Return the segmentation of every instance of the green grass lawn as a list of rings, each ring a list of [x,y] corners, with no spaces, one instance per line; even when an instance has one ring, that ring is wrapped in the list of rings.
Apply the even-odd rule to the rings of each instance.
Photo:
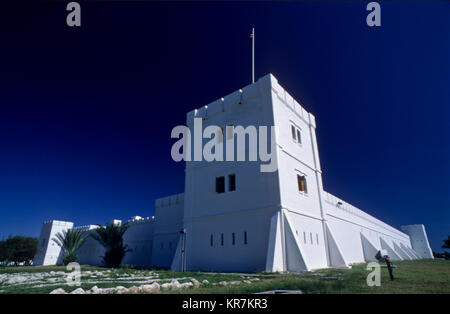
[[[350,269],[325,269],[299,274],[264,273],[252,274],[235,274],[188,272],[176,272],[157,270],[142,270],[125,268],[110,270],[105,278],[95,283],[88,281],[97,280],[93,275],[84,272],[104,271],[109,269],[98,267],[82,266],[81,275],[82,288],[86,290],[95,285],[101,288],[114,287],[120,285],[126,287],[141,284],[137,281],[154,278],[160,283],[168,282],[175,277],[181,282],[195,278],[201,282],[207,279],[209,283],[197,288],[164,291],[164,293],[197,293],[201,294],[218,293],[251,293],[269,290],[300,290],[304,293],[450,293],[450,261],[440,260],[416,260],[395,262],[398,267],[394,271],[395,280],[391,282],[386,268],[381,268],[381,286],[369,287],[366,283],[366,278],[370,271],[366,269],[366,264],[355,265]],[[27,282],[11,285],[0,281],[0,293],[46,293],[60,287],[68,291],[72,291],[62,282],[46,282],[51,277],[46,277],[39,282],[35,283]],[[57,266],[45,266],[43,267],[14,267],[0,268],[0,274],[15,274],[19,276],[25,274],[58,272],[65,271],[65,267]],[[217,285],[220,281],[241,281],[250,278],[258,278],[259,280],[248,283]],[[55,278],[64,279],[64,274],[55,274]],[[125,279],[130,275],[130,280]]]

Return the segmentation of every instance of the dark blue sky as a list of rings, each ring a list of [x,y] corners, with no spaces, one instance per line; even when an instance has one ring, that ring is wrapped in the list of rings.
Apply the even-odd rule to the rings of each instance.
[[[9,3],[0,9],[0,238],[10,234],[39,235],[42,221],[53,219],[74,221],[77,225],[103,223],[114,218],[126,219],[133,215],[153,216],[155,198],[184,191],[184,164],[172,162],[170,155],[172,127],[185,123],[186,112],[206,104],[250,83],[251,75],[250,43],[248,38],[252,25],[256,28],[256,77],[272,72],[283,86],[308,110],[316,116],[319,147],[325,189],[396,227],[404,224],[425,223],[433,250],[439,250],[443,239],[450,235],[450,59],[450,2],[403,2],[382,1],[382,27],[372,29],[366,25],[366,2],[199,3],[111,2],[82,2],[82,28],[66,27],[66,2]]]

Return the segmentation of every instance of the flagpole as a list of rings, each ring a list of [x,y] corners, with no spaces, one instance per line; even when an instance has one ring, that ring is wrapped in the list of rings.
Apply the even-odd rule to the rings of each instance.
[[[254,43],[255,39],[255,35],[254,28],[252,28],[252,85],[255,81],[255,59],[254,61],[255,55],[255,47]]]

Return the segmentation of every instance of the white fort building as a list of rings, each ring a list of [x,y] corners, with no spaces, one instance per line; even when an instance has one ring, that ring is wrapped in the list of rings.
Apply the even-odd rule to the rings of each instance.
[[[161,198],[156,200],[154,217],[142,218],[137,216],[129,220],[130,227],[124,235],[124,241],[133,251],[128,253],[122,263],[146,267],[165,267],[175,270],[232,271],[247,272],[270,271],[300,271],[331,267],[347,267],[351,264],[374,260],[378,250],[385,250],[393,260],[433,258],[423,224],[403,226],[400,231],[381,221],[324,190],[322,183],[322,174],[316,138],[316,124],[314,116],[309,113],[282,88],[275,77],[269,74],[252,84],[187,114],[187,125],[193,133],[194,118],[202,118],[203,126],[216,125],[224,128],[230,125],[239,126],[275,126],[275,147],[273,153],[278,170],[271,172],[261,172],[259,161],[186,161],[184,193]],[[41,232],[38,252],[34,259],[34,265],[50,265],[60,263],[62,259],[60,247],[52,240],[56,233],[69,228],[80,228],[87,232],[94,232],[95,225],[76,227],[70,222],[53,220],[44,223]],[[91,237],[81,248],[78,253],[80,264],[100,265],[103,248]],[[224,134],[221,140],[229,141],[229,134]]]

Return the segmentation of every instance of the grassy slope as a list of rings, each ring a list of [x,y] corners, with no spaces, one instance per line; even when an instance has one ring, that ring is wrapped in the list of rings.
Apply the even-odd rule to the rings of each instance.
[[[381,269],[381,287],[367,287],[366,278],[369,273],[365,264],[356,265],[349,269],[328,269],[302,274],[255,274],[262,280],[249,284],[245,284],[222,286],[205,285],[200,288],[174,291],[168,293],[250,293],[278,289],[301,290],[306,293],[450,293],[450,261],[438,260],[422,260],[418,261],[404,261],[394,263],[399,266],[394,271],[395,281],[390,281],[386,268]],[[153,271],[158,273],[160,279],[167,278],[195,277],[201,282],[204,278],[211,282],[242,280],[241,274],[214,274],[187,272],[181,273],[166,271]],[[65,267],[48,266],[44,267],[22,267],[0,268],[0,273],[29,272],[56,271],[64,271]],[[5,289],[5,293],[48,293],[56,287],[30,288],[25,285],[20,287]],[[97,284],[100,287],[110,287],[119,285],[130,286],[134,284],[124,284],[115,281]],[[121,273],[134,272],[145,272],[127,269],[119,269],[114,271],[112,277]],[[94,267],[82,267],[82,270],[104,270],[104,268]],[[343,280],[328,280],[320,277],[341,277]],[[94,284],[82,284],[82,288],[89,289]]]

